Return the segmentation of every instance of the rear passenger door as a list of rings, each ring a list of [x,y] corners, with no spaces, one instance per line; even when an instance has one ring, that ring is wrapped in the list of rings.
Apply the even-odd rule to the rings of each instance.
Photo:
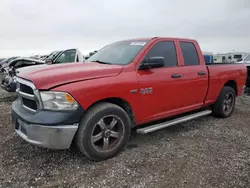
[[[204,57],[198,55],[196,48],[195,43],[190,42],[186,41],[179,41],[179,44],[180,54],[183,58],[182,59],[182,66],[179,67],[180,74],[182,75],[182,84],[179,91],[183,94],[179,101],[183,110],[193,110],[199,108],[203,105],[207,91],[208,87],[208,74],[206,65],[204,64],[201,65],[200,62],[205,62],[200,59]],[[196,43],[197,47],[198,49],[198,43],[197,45]]]
[[[154,68],[147,70],[137,70],[137,75],[139,83],[141,112],[143,116],[138,119],[151,120],[160,118],[165,117],[177,111],[180,107],[179,99],[183,97],[184,94],[179,92],[182,82],[179,78],[179,74],[178,59],[175,41],[165,40],[167,41],[159,41],[154,43],[146,53],[141,63],[148,58],[153,57],[163,57],[164,59],[165,66],[160,68]]]

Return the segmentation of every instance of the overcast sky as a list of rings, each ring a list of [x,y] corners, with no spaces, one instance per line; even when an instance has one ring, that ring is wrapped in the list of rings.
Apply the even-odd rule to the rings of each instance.
[[[93,50],[97,50],[107,44],[121,39],[157,36],[194,38],[199,42],[203,51],[220,52],[228,52],[234,50],[239,51],[250,52],[250,0],[122,0],[62,0],[0,0],[0,56],[22,55],[24,56],[36,53],[42,54],[61,49],[70,48],[78,48],[85,54]]]

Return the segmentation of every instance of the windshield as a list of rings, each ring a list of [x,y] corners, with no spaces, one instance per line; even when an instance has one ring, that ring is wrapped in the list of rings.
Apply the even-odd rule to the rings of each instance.
[[[246,56],[244,60],[245,61],[250,61],[250,54]]]
[[[60,51],[54,51],[52,52],[51,52],[48,56],[43,59],[43,60],[47,59],[51,59],[57,55]]]
[[[100,50],[98,51],[87,60],[89,62],[96,62],[109,64],[124,65],[129,64],[143,48],[147,43],[149,41],[142,40],[144,41],[140,40],[134,41],[131,40],[127,41],[122,41],[113,43],[106,46]]]

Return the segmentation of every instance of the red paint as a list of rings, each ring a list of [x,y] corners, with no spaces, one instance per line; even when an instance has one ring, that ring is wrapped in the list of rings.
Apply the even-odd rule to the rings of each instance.
[[[121,72],[122,68],[122,66],[114,65],[107,65],[95,63],[85,63],[87,64],[79,63],[70,63],[68,64],[56,64],[52,65],[33,71],[30,73],[23,73],[24,75],[20,74],[20,77],[24,77],[29,80],[32,80],[36,87],[40,89],[47,89],[57,85],[69,83],[77,81],[81,81],[90,79],[94,79],[102,77],[116,76],[117,75]]]
[[[95,63],[88,63],[84,64],[80,63],[70,64],[56,65],[21,76],[32,81],[33,81],[37,88],[44,90],[53,88],[54,91],[65,91],[70,93],[79,103],[85,109],[87,109],[96,102],[108,98],[121,98],[129,103],[135,115],[137,125],[151,121],[176,115],[201,108],[201,107],[209,105],[215,102],[224,84],[231,80],[236,82],[239,96],[246,81],[246,68],[244,64],[206,66],[198,43],[194,40],[171,38],[153,38],[134,59],[132,63],[124,66],[118,65],[103,65]],[[148,51],[156,42],[169,40],[174,41],[176,46],[178,61],[178,66],[170,68],[160,68],[148,70],[136,70]],[[182,53],[179,45],[179,41],[185,41],[192,42],[195,46],[199,55],[200,65],[196,66],[184,66]],[[153,87],[153,93],[148,95],[142,95],[139,88]],[[171,78],[171,74],[182,74],[183,78],[175,79]],[[200,76],[196,74],[200,71],[206,72],[206,75]],[[138,92],[131,94],[130,90],[138,89]]]

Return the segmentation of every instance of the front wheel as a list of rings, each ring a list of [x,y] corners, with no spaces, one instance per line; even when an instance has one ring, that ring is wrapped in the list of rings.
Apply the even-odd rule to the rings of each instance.
[[[116,105],[109,103],[101,103],[91,107],[83,117],[76,135],[76,143],[81,152],[87,157],[92,160],[98,161],[107,159],[113,157],[119,153],[123,149],[124,149],[129,139],[131,128],[131,122],[126,112],[120,107]]]
[[[221,91],[217,100],[213,106],[212,108],[213,114],[214,116],[224,118],[230,117],[233,112],[235,107],[236,98],[236,95],[234,90],[233,88],[228,86],[224,86]]]

